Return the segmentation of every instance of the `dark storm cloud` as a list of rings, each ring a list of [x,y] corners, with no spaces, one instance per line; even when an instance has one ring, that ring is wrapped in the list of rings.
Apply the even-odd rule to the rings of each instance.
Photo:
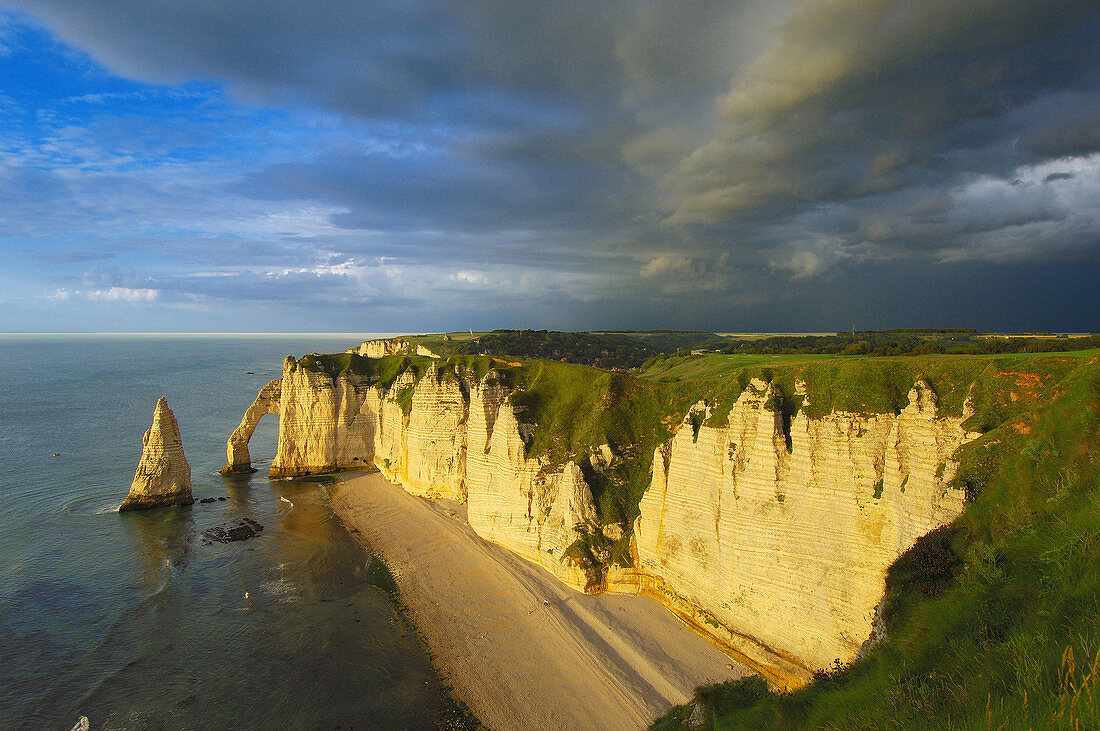
[[[322,110],[397,140],[374,149],[358,138],[259,161],[209,187],[213,207],[200,200],[206,177],[187,192],[186,206],[217,209],[221,220],[231,220],[233,205],[266,215],[282,206],[313,206],[330,231],[281,230],[226,236],[212,223],[189,241],[150,243],[168,257],[231,275],[158,277],[160,291],[216,298],[230,280],[239,300],[264,301],[280,286],[303,302],[315,302],[318,287],[344,302],[395,297],[483,313],[488,294],[531,316],[553,308],[579,318],[592,307],[623,326],[655,325],[636,318],[677,311],[671,326],[721,326],[716,314],[770,308],[754,327],[814,329],[866,307],[871,291],[858,285],[865,275],[893,284],[913,280],[964,283],[967,275],[996,278],[1011,263],[1042,260],[1034,286],[1043,292],[1070,270],[1059,264],[1100,259],[1100,69],[1095,40],[1100,34],[1100,10],[1089,0],[922,0],[834,0],[646,2],[319,2],[240,0],[235,2],[0,0],[33,14],[52,30],[122,75],[159,84],[200,78],[221,81],[237,99]],[[37,174],[29,166],[0,168],[44,191],[73,185],[69,178]],[[930,284],[912,296],[927,303],[944,292]],[[812,306],[821,323],[774,319],[804,317]],[[141,250],[141,232],[127,231],[124,240]],[[135,186],[117,182],[119,201]],[[883,313],[908,316],[900,303]]]
[[[1039,157],[1050,157],[1083,156],[1100,151],[1100,100],[1094,98],[1086,101],[1091,102],[1091,109],[1070,110],[1071,119],[1050,119],[1025,132],[1017,143],[1018,149]]]
[[[482,231],[498,229],[594,226],[607,217],[604,195],[617,181],[615,173],[593,169],[583,164],[525,165],[503,162],[493,165],[433,156],[417,159],[395,159],[384,156],[363,156],[329,155],[307,162],[278,165],[250,175],[233,187],[239,194],[263,199],[315,200],[343,207],[348,210],[331,218],[341,228],[384,230],[430,229]]]
[[[420,103],[426,90],[453,88],[456,72],[454,62],[466,40],[454,31],[454,23],[435,2],[401,2],[308,3],[262,0],[210,3],[180,1],[151,3],[141,0],[119,0],[109,3],[90,3],[61,0],[15,0],[4,4],[33,13],[58,33],[126,77],[157,83],[175,83],[196,77],[225,80],[240,93],[255,98],[283,95],[302,101],[318,101],[352,110],[368,109],[376,113],[400,113]]]
[[[242,0],[221,3],[118,1],[107,4],[62,0],[9,0],[4,4],[35,14],[51,28],[127,77],[163,84],[205,77],[227,81],[237,93],[253,99],[316,103],[366,117],[386,116],[501,125],[544,115],[557,103],[567,109],[590,106],[616,107],[626,78],[633,78],[653,96],[672,88],[680,96],[717,89],[729,77],[729,36],[720,36],[738,7],[716,2],[685,2],[664,10],[659,4],[490,1],[473,4],[412,0],[408,2],[302,3],[295,0]]]
[[[1092,2],[1025,2],[998,4],[972,0],[960,2],[807,3],[788,21],[781,34],[720,101],[720,128],[711,141],[695,150],[666,180],[679,221],[704,224],[747,215],[782,201],[809,204],[888,192],[917,184],[949,183],[961,173],[1002,172],[1014,166],[1086,149],[1091,142],[1083,126],[1060,127],[1021,147],[1031,154],[1011,156],[1012,141],[1027,130],[1012,126],[1012,115],[1048,94],[1073,90],[1095,92],[1096,68],[1095,39],[1100,30],[1096,8]]]

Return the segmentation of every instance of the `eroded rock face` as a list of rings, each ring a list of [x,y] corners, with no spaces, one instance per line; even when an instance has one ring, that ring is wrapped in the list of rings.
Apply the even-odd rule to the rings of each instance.
[[[378,391],[352,375],[334,379],[326,373],[313,371],[300,365],[292,356],[285,359],[280,388],[278,448],[270,470],[271,477],[283,477],[322,473],[354,466],[372,461],[377,428],[376,407]]]
[[[575,463],[551,469],[538,460],[528,459],[521,431],[530,427],[519,422],[497,373],[491,372],[478,381],[432,368],[417,382],[411,370],[398,377],[388,388],[366,382],[349,370],[336,377],[302,367],[293,357],[287,357],[281,378],[264,387],[227,444],[228,464],[223,473],[249,470],[247,443],[261,415],[277,412],[280,420],[278,448],[269,474],[276,477],[375,467],[413,494],[468,502],[469,522],[479,535],[539,563],[573,586],[593,588],[592,577],[562,557],[566,548],[582,536],[578,530],[600,530],[590,491]]]
[[[577,465],[573,462],[551,469],[539,460],[527,458],[525,446],[512,404],[506,400],[500,406],[485,449],[469,451],[467,457],[468,519],[472,528],[483,538],[504,546],[527,559],[541,565],[570,585],[591,591],[603,588],[585,568],[565,556],[566,549],[586,533],[599,530],[599,521],[590,489]],[[477,417],[471,415],[471,426],[479,435],[484,433]]]
[[[162,397],[157,402],[151,427],[144,433],[142,454],[126,499],[120,506],[119,511],[124,511],[176,505],[191,505],[194,501],[191,490],[190,467],[185,457],[177,421],[168,406],[166,399]]]
[[[801,661],[787,669],[797,678],[836,660],[851,661],[870,634],[876,606],[883,596],[886,568],[924,533],[953,519],[963,510],[963,493],[947,487],[957,468],[951,456],[970,437],[960,425],[965,418],[939,418],[933,391],[921,382],[909,393],[910,404],[898,415],[834,413],[812,420],[800,412],[790,421],[788,452],[781,414],[765,405],[779,396],[772,385],[754,379],[738,400],[724,427],[700,426],[696,435],[688,418],[670,442],[655,453],[652,481],[642,500],[635,530],[639,560],[649,589],[702,625],[723,625],[714,632],[763,663],[775,663],[780,652]]]
[[[240,423],[227,442],[227,466],[221,469],[221,474],[239,474],[255,472],[251,465],[248,443],[261,417],[268,414],[278,414],[280,409],[281,395],[281,379],[274,379],[264,386],[244,414]]]
[[[413,391],[410,413],[405,428],[405,447],[407,458],[402,482],[406,489],[414,494],[435,497],[444,497],[461,501],[465,501],[466,417],[467,408],[460,384],[454,376],[444,377],[440,370],[433,367],[421,379]]]
[[[363,342],[359,347],[348,351],[365,357],[374,358],[380,358],[391,355],[409,353],[411,345],[408,340],[401,338],[393,338],[391,339],[380,339]]]
[[[288,357],[277,389],[270,383],[268,401],[257,397],[256,413],[268,413],[277,398],[281,429],[272,475],[292,475],[375,466],[414,494],[467,501],[469,524],[479,535],[541,565],[572,586],[590,590],[645,591],[747,658],[778,684],[794,688],[834,659],[851,660],[871,632],[875,608],[883,596],[885,569],[922,534],[953,519],[963,509],[963,495],[947,487],[957,468],[951,456],[969,437],[958,418],[940,417],[932,389],[916,383],[901,414],[862,415],[838,412],[814,420],[798,412],[785,428],[773,386],[755,379],[730,410],[727,426],[706,426],[707,404],[695,404],[672,439],[654,452],[652,477],[634,527],[635,567],[596,571],[563,554],[583,535],[621,540],[625,525],[602,525],[578,464],[550,465],[527,455],[527,438],[533,426],[518,418],[507,389],[493,371],[478,381],[433,368],[417,382],[410,369],[388,387],[363,381],[349,369],[337,377],[307,370]],[[599,447],[587,457],[591,469],[607,469],[619,457]],[[238,431],[246,439],[254,423],[247,414]]]

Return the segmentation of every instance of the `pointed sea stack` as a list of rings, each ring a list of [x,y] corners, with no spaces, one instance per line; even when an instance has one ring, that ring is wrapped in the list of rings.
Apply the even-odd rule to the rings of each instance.
[[[177,421],[163,396],[157,403],[151,428],[145,432],[143,439],[143,452],[127,497],[118,510],[123,511],[177,505],[191,505],[194,501],[191,490],[190,467],[185,457]]]

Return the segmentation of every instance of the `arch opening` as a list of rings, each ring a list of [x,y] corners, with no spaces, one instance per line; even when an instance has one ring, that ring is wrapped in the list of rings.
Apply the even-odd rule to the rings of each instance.
[[[240,423],[227,441],[227,465],[221,470],[222,474],[245,474],[257,471],[252,467],[249,449],[249,442],[261,418],[268,414],[279,415],[281,396],[281,378],[270,381],[260,390],[256,398],[245,412]]]

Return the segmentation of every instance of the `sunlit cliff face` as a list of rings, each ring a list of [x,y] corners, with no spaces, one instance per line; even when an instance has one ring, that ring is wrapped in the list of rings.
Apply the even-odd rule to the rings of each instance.
[[[884,590],[886,568],[920,536],[956,518],[963,510],[963,492],[951,487],[956,449],[974,436],[960,426],[971,414],[967,405],[958,417],[940,416],[933,390],[923,380],[915,383],[901,412],[866,415],[836,412],[812,419],[800,411],[787,421],[775,405],[782,397],[774,386],[754,378],[731,407],[725,424],[708,424],[711,414],[700,401],[671,438],[652,453],[651,477],[633,526],[602,524],[589,486],[577,461],[551,462],[546,455],[529,455],[525,438],[537,426],[521,422],[508,392],[493,371],[478,380],[432,367],[417,380],[410,369],[387,387],[348,368],[335,377],[288,356],[280,380],[264,387],[229,441],[229,460],[247,459],[247,436],[265,412],[279,415],[279,443],[270,474],[292,476],[343,469],[377,469],[415,495],[466,502],[469,524],[480,537],[504,546],[580,590],[644,592],[662,601],[782,686],[796,687],[837,658],[850,662],[870,635]],[[645,459],[650,455],[623,457],[604,444],[591,452],[594,471],[620,459]],[[611,561],[612,544],[633,528],[627,560]]]

